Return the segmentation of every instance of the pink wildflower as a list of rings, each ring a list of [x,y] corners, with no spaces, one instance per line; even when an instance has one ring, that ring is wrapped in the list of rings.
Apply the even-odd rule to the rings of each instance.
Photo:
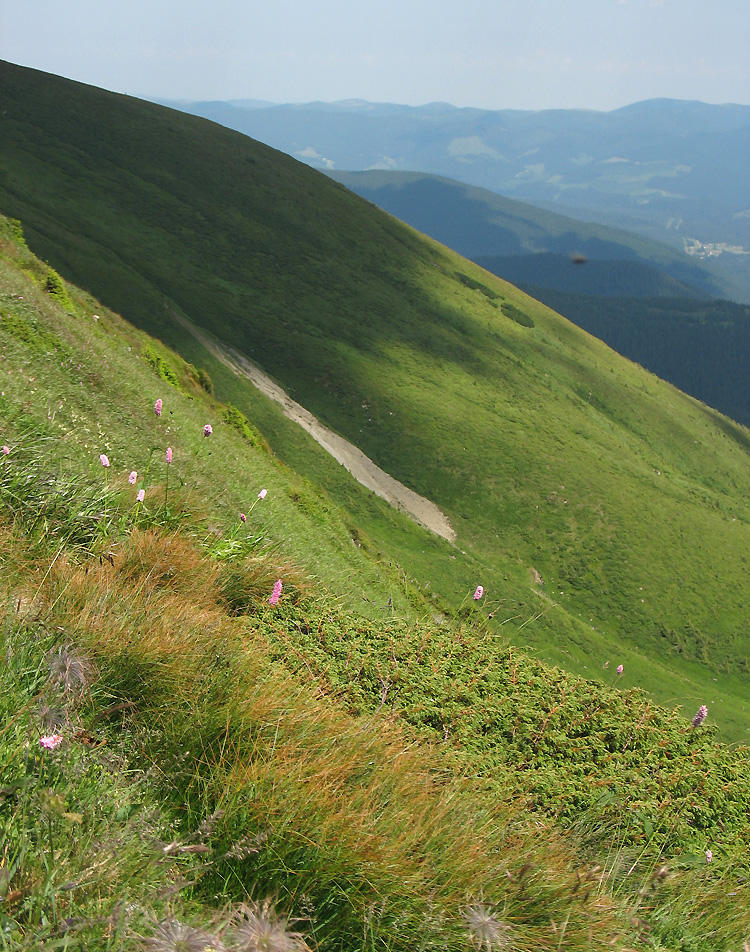
[[[130,485],[134,485],[136,483],[137,479],[137,472],[135,471],[131,471],[128,478],[128,482]]]
[[[707,863],[708,864],[712,862],[713,856],[712,850],[709,849],[705,851],[706,864]]]
[[[618,665],[616,671],[618,675],[622,675],[624,671],[624,667],[623,664],[619,664],[621,665]]]
[[[258,497],[257,498],[261,500],[265,498],[267,494],[267,490],[264,488],[258,493]]]
[[[166,463],[171,465],[173,457],[173,452],[171,447],[168,447],[166,451]]]
[[[212,435],[212,428],[210,424],[205,424],[203,430],[203,435],[204,437],[208,437]]]
[[[239,518],[242,523],[246,523],[247,519],[246,514],[244,513],[240,513]]]
[[[282,590],[282,580],[278,579],[274,585],[273,591],[271,595],[268,600],[269,604],[274,605],[278,603]]]
[[[100,454],[100,461],[102,465],[104,468],[108,468],[110,466],[110,462],[108,458],[105,454]]]
[[[2,446],[2,451],[4,455],[8,455],[10,454],[10,450],[9,446],[5,445]]]
[[[154,406],[154,412],[157,417],[161,416],[162,410],[162,399],[157,399]]]
[[[62,742],[63,738],[61,735],[57,734],[50,735],[41,737],[39,742],[42,747],[48,749],[54,749]]]
[[[473,598],[476,601],[480,600],[483,596],[484,592],[483,586],[478,585],[474,593]]]
[[[140,503],[144,501],[145,497],[145,489],[140,489],[137,494],[137,501]]]
[[[694,717],[692,721],[692,726],[696,728],[701,725],[706,718],[708,713],[708,709],[706,705],[702,705],[697,712]]]

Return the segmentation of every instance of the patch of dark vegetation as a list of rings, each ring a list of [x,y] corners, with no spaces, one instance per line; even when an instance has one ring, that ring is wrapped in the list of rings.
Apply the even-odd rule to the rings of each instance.
[[[506,302],[501,305],[502,313],[518,324],[532,329],[535,325],[534,320],[527,314],[512,304]]]

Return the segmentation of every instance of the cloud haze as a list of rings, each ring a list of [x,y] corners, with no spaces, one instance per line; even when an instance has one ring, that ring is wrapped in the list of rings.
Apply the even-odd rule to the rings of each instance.
[[[417,104],[439,100],[488,108],[579,107],[609,109],[642,99],[658,97],[750,103],[750,4],[745,0],[592,0],[561,4],[558,0],[469,0],[462,6],[444,1],[386,0],[370,5],[332,0],[278,0],[273,4],[233,0],[166,2],[135,0],[117,6],[91,0],[0,0],[0,58],[134,95],[192,99],[257,98],[280,102],[356,98]]]

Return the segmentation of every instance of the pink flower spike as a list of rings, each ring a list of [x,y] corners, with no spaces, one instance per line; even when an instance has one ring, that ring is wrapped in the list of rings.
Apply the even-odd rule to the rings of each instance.
[[[104,468],[108,468],[110,466],[110,462],[108,458],[105,454],[100,454],[100,461],[102,465]]]
[[[706,863],[709,864],[712,862],[713,856],[712,850],[709,849],[705,851],[705,855]]]
[[[139,503],[143,502],[145,498],[145,489],[140,489],[137,494],[136,498]]]
[[[8,455],[10,454],[10,450],[9,446],[5,445],[3,445],[2,450],[3,454],[7,456]]]
[[[478,585],[472,598],[476,601],[480,600],[483,596],[484,592],[483,586]]]
[[[246,514],[244,513],[240,513],[239,518],[242,523],[246,523],[247,519]]]
[[[622,675],[624,671],[624,667],[622,663],[617,667],[616,671],[618,675]]]
[[[708,713],[708,709],[706,705],[702,705],[697,712],[694,717],[692,721],[692,726],[696,728],[701,725],[706,718]]]
[[[162,399],[157,399],[154,406],[154,412],[157,417],[161,416],[163,403],[162,404]]]
[[[210,424],[205,424],[203,430],[203,435],[204,437],[208,437],[212,435],[212,428]]]
[[[63,738],[61,735],[57,734],[50,735],[41,737],[39,742],[42,747],[46,749],[54,749],[62,742]]]
[[[269,604],[274,605],[278,603],[282,590],[282,580],[278,579],[274,585],[273,591],[271,595],[268,600]]]
[[[166,463],[171,465],[173,457],[173,452],[171,447],[168,447],[165,454],[166,458]]]
[[[130,485],[134,485],[136,483],[137,479],[137,471],[133,471],[129,474],[128,478],[128,482]]]
[[[258,497],[257,498],[261,500],[265,498],[267,494],[267,490],[264,488],[258,493]]]

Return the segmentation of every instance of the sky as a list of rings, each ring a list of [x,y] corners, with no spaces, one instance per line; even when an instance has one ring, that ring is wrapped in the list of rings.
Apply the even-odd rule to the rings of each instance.
[[[167,0],[0,0],[0,58],[129,95],[179,100],[258,99],[281,103],[356,99],[417,105],[438,101],[490,109],[582,108],[608,110],[649,98],[697,99],[711,103],[750,103],[750,0],[463,0],[380,0],[363,3],[352,0]]]

